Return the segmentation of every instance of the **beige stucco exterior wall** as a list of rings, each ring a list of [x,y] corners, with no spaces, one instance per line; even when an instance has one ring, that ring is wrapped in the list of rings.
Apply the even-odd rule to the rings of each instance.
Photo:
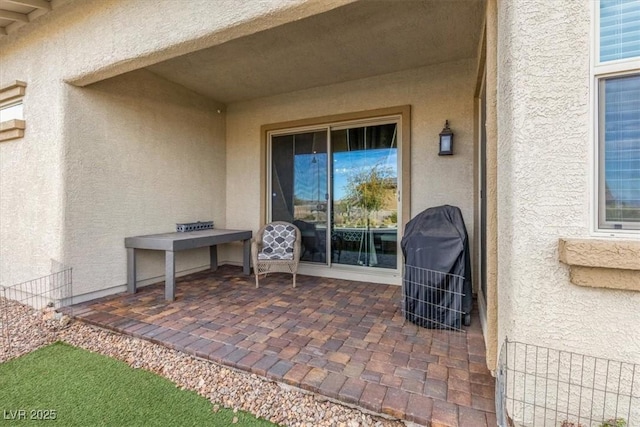
[[[143,153],[132,153],[131,164],[136,159],[150,171],[157,171],[170,164],[162,155],[188,155],[178,151],[179,142],[194,137],[193,125],[205,123],[203,101],[142,75],[80,92],[63,82],[85,85],[166,59],[337,7],[350,1],[267,0],[258,2],[192,0],[186,8],[183,3],[169,0],[132,2],[125,0],[54,0],[52,12],[0,39],[0,87],[16,79],[28,83],[24,104],[26,126],[25,137],[0,143],[0,285],[9,285],[51,273],[53,261],[77,267],[86,261],[100,277],[89,278],[88,270],[75,272],[74,280],[83,292],[102,286],[124,283],[122,259],[96,259],[96,248],[81,240],[96,237],[101,245],[112,238],[104,235],[91,236],[91,231],[81,228],[90,225],[94,232],[109,233],[107,229],[115,224],[94,217],[91,225],[85,220],[76,223],[87,195],[79,180],[84,180],[105,193],[105,200],[117,203],[113,190],[98,184],[93,177],[110,170],[122,173],[113,185],[130,184],[124,177],[131,171],[118,169],[114,159],[132,149],[124,139],[115,142],[108,138],[128,138],[130,145],[139,135],[150,144],[147,135],[142,135],[145,120],[158,124],[165,123],[166,136],[173,136],[175,145],[150,159]],[[196,219],[197,214],[210,212],[219,222],[225,219],[215,212],[224,201],[216,198],[216,206],[202,207],[220,195],[224,185],[215,171],[215,181],[207,183],[213,190],[210,196],[200,200],[198,207],[187,219]],[[140,232],[177,221],[186,207],[167,210],[162,220],[156,213],[153,221],[138,221]],[[106,156],[110,166],[103,171],[95,164],[88,164],[90,157],[76,157],[75,150],[87,143]],[[138,91],[140,99],[124,99],[123,90],[132,84],[132,78],[148,90],[161,92],[158,96]],[[97,117],[91,117],[75,109],[79,105],[103,116],[104,122],[96,123]],[[189,148],[192,155],[205,141],[200,133]],[[102,108],[110,104],[123,108],[124,118]],[[122,207],[144,210],[149,208],[133,203],[133,195]],[[90,141],[82,140],[81,131],[86,131],[97,139]],[[184,176],[176,182],[194,184],[193,176]],[[109,152],[104,145],[107,141],[121,152]],[[67,175],[78,168],[83,172],[78,178]],[[141,262],[141,276],[156,274],[146,270]],[[215,131],[211,137],[218,138],[219,123],[216,117]],[[174,89],[179,100],[167,101]],[[140,188],[152,185],[147,176]],[[100,135],[89,123],[96,125],[104,131]],[[168,124],[175,124],[178,130],[168,131]],[[69,192],[65,187],[67,178],[71,179]],[[144,202],[151,192],[145,193],[139,201]],[[122,124],[128,125],[128,130],[117,129]],[[75,210],[76,197],[80,202],[79,210]],[[178,191],[172,187],[164,195]],[[159,145],[168,141],[160,137]],[[114,213],[121,208],[111,207]]]
[[[601,357],[640,363],[640,292],[582,287],[570,283],[568,266],[559,262],[558,243],[560,237],[590,238],[590,200],[592,193],[590,183],[592,142],[590,113],[590,1],[546,2],[543,8],[536,0],[498,1],[498,124],[498,148],[497,169],[499,340],[504,338]]]
[[[505,301],[499,301],[499,296],[497,283],[498,257],[498,234],[497,199],[498,195],[497,176],[497,96],[498,79],[497,68],[497,0],[488,0],[486,7],[486,121],[486,226],[486,304],[486,318],[487,324],[485,329],[486,357],[487,365],[490,370],[494,370],[497,366],[499,346],[499,314],[498,307],[506,312],[510,309]]]
[[[218,104],[142,69],[83,88],[67,87],[64,109],[75,112],[66,116],[64,153],[65,213],[64,260],[74,267],[74,294],[79,295],[126,284],[126,254],[123,237],[164,232],[174,229],[177,222],[212,220],[219,227],[224,227],[225,169],[224,114]],[[138,278],[164,280],[164,253],[155,251],[139,251]],[[208,266],[209,260],[208,249],[177,253],[176,270],[182,272]]]
[[[14,80],[22,80],[28,83],[23,101],[27,128],[24,137],[0,143],[0,286],[12,285],[52,273],[52,260],[60,262],[62,258],[61,237],[62,230],[61,215],[63,211],[61,173],[61,153],[63,118],[60,107],[54,101],[61,98],[62,83],[53,83],[42,69],[41,58],[49,58],[49,42],[31,46],[27,53],[7,52],[0,47],[0,87]],[[50,57],[53,67],[63,66],[64,58]]]
[[[261,31],[350,3],[355,0],[262,0],[258,2],[246,2],[231,0],[189,0],[187,8],[183,2],[170,0],[146,1],[112,0],[53,0],[54,12],[40,18],[37,22],[24,27],[9,37],[0,38],[0,50],[21,50],[32,44],[51,43],[51,52],[67,55],[70,60],[59,71],[65,80],[83,86],[177,56],[223,43],[232,39]],[[55,37],[43,40],[43,32],[55,33]],[[14,35],[20,35],[20,41],[16,44]]]
[[[227,123],[227,226],[231,228],[250,228],[256,231],[260,224],[260,186],[264,179],[260,172],[260,127],[266,124],[410,104],[411,111],[411,217],[429,207],[447,204],[459,206],[462,210],[469,233],[473,237],[473,121],[475,78],[475,60],[466,60],[427,67],[251,101],[228,105]],[[455,156],[438,157],[438,135],[443,128],[445,119],[449,120],[455,135]],[[240,246],[222,255],[223,260],[240,262]]]

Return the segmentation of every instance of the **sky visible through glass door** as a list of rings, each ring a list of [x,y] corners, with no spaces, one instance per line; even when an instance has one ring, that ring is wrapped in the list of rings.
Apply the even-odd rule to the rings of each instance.
[[[370,149],[335,153],[333,166],[334,192],[333,196],[335,200],[341,200],[347,195],[349,179],[362,171],[370,170],[375,166],[388,170],[395,170],[397,163],[397,150],[383,149]],[[299,154],[295,156],[295,177],[308,177],[304,179],[297,179],[295,183],[295,193],[298,198],[308,200],[322,201],[326,200],[327,195],[318,193],[318,184],[310,185],[310,181],[314,181],[314,177],[319,181],[326,180],[327,160],[326,154]]]

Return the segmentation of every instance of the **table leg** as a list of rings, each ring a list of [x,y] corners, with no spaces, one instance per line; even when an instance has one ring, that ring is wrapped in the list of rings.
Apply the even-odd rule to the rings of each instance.
[[[136,257],[135,248],[127,248],[127,289],[129,293],[136,293]]]
[[[171,251],[165,251],[165,299],[169,301],[175,301],[175,252]]]
[[[210,267],[212,271],[216,271],[218,267],[217,254],[217,245],[213,245],[209,247],[210,257]]]
[[[248,240],[244,240],[243,243],[243,272],[246,276],[250,274],[250,257],[251,245],[251,241],[250,239]]]

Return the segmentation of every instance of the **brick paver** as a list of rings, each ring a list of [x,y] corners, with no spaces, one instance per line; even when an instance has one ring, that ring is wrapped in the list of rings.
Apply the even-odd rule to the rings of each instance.
[[[318,392],[324,395],[333,398],[338,398],[338,393],[346,381],[347,377],[333,372],[329,372],[324,381],[320,384]]]
[[[338,394],[339,399],[348,403],[357,404],[362,394],[367,383],[363,380],[358,378],[347,378],[343,386]]]
[[[459,425],[459,406],[451,403],[435,400],[432,412],[432,416],[431,427],[463,427]]]
[[[433,399],[419,394],[410,394],[409,400],[406,411],[406,418],[410,421],[424,425],[429,425],[431,418],[433,406]]]
[[[408,405],[410,393],[397,388],[388,388],[382,403],[382,412],[389,415],[399,418],[405,418],[407,405]]]
[[[422,425],[471,427],[495,425],[494,380],[486,368],[484,343],[477,314],[473,315],[472,324],[464,333],[424,329],[404,320],[401,310],[401,287],[305,276],[299,276],[297,288],[290,287],[290,276],[274,274],[262,281],[260,289],[255,289],[253,276],[243,276],[239,267],[222,266],[215,272],[201,272],[177,279],[176,301],[168,302],[164,300],[164,283],[143,287],[136,295],[120,294],[73,306],[73,315],[84,321],[154,342],[311,391],[377,412],[381,412]]]

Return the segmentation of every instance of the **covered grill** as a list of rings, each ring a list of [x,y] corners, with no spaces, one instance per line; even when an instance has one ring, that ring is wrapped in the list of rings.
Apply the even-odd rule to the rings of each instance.
[[[462,323],[469,326],[472,303],[471,267],[468,237],[461,211],[458,207],[446,205],[427,209],[416,216],[407,224],[401,245],[405,261],[405,269],[403,279],[404,314],[406,319],[420,326],[435,329],[459,329]]]

